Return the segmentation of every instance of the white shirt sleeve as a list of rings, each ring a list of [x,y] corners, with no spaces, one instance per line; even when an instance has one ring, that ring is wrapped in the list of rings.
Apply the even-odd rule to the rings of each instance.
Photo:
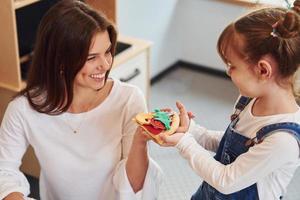
[[[20,105],[16,104],[16,102],[11,102],[8,106],[3,119],[0,130],[0,199],[2,199],[12,192],[18,192],[23,193],[26,197],[30,191],[28,182],[26,178],[19,170],[21,164],[21,160],[28,146],[28,142],[25,136],[21,121],[23,120],[20,114]]]
[[[208,130],[205,128],[196,124],[194,120],[191,120],[190,126],[188,131],[195,139],[198,143],[199,144],[207,150],[214,152],[216,152],[218,148],[220,142],[224,133],[224,131],[218,131]]]
[[[299,149],[297,141],[293,136],[285,132],[278,132],[264,139],[262,143],[256,145],[250,148],[248,152],[241,154],[232,164],[225,165],[215,160],[202,146],[198,145],[194,138],[188,133],[184,135],[176,146],[179,150],[181,155],[188,160],[190,165],[194,171],[208,183],[223,194],[228,194],[236,192],[257,182],[283,165],[295,160],[298,159],[299,153]]]
[[[162,172],[159,166],[149,157],[149,163],[143,187],[138,193],[134,193],[127,176],[125,166],[132,142],[134,134],[136,130],[137,126],[132,120],[135,116],[137,114],[141,112],[147,112],[145,100],[140,90],[136,90],[136,92],[132,96],[130,100],[124,109],[126,109],[127,116],[124,122],[124,129],[122,143],[122,159],[116,168],[113,178],[113,182],[117,191],[118,199],[123,200],[135,200],[139,199],[144,200],[150,200],[157,199],[159,186],[161,185],[162,179]]]

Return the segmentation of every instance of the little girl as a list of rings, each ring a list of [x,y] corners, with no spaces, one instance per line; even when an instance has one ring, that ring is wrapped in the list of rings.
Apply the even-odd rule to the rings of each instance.
[[[241,95],[237,102],[234,113],[231,118],[231,122],[224,134],[219,132],[207,130],[191,121],[182,103],[177,103],[181,116],[181,125],[177,133],[171,136],[161,136],[165,143],[163,146],[176,146],[184,158],[188,160],[193,169],[204,181],[196,193],[192,196],[191,200],[243,200],[262,199],[269,200],[281,199],[299,164],[300,118],[300,111],[293,94],[293,81],[294,75],[300,64],[300,0],[296,0],[291,11],[283,8],[265,8],[253,12],[228,25],[221,35],[218,42],[218,52],[228,67],[227,72],[238,89]],[[209,151],[215,151],[216,155],[212,157]]]

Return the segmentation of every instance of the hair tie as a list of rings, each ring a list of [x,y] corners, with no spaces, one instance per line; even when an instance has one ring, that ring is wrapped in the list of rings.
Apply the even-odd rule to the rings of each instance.
[[[277,28],[278,24],[278,22],[277,22],[273,24],[272,27],[273,29],[271,33],[269,34],[274,37],[279,37],[279,35],[276,28]]]

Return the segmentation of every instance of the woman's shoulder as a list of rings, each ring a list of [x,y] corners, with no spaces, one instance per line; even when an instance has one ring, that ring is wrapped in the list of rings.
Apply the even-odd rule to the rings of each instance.
[[[29,106],[27,98],[23,95],[21,96],[17,96],[12,99],[9,103],[8,106],[9,108],[18,109],[24,109],[28,104]]]
[[[135,108],[141,112],[145,110],[146,104],[146,100],[144,95],[140,88],[137,87],[137,86],[117,80],[114,79],[114,98],[110,98],[115,100],[112,102],[114,102],[125,107],[130,108],[130,110],[135,110]]]
[[[16,96],[18,97],[14,97],[8,104],[5,113],[5,115],[12,116],[24,116],[25,114],[27,115],[28,108],[29,104],[27,98],[24,96]]]

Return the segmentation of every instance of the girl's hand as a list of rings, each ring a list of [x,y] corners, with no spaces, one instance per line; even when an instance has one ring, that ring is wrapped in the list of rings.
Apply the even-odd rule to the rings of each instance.
[[[191,112],[187,112],[185,107],[181,102],[177,101],[176,104],[177,107],[179,111],[180,124],[176,132],[179,133],[184,133],[188,131],[190,122],[190,119],[194,118],[194,116]]]
[[[176,105],[177,107],[180,113],[179,112],[180,121],[180,125],[177,130],[176,132],[185,132],[187,131],[189,127],[190,119],[191,119],[195,118],[194,114],[190,111],[186,111],[186,110],[183,104],[178,101],[177,100]],[[161,111],[170,112],[172,112],[172,109],[168,108],[163,108],[165,109],[161,109]]]
[[[183,137],[184,133],[175,133],[171,135],[163,135],[165,134],[160,135],[161,140],[162,138],[163,144],[161,144],[161,146],[168,147],[177,145],[177,144],[182,137]]]
[[[194,116],[192,112],[187,112],[184,105],[182,103],[178,102],[176,102],[176,105],[179,111],[180,123],[180,124],[176,132],[176,133],[173,134],[169,136],[165,135],[160,135],[161,139],[165,142],[160,146],[175,146],[183,136],[185,132],[187,132],[189,128],[190,120],[190,119],[194,118]]]

